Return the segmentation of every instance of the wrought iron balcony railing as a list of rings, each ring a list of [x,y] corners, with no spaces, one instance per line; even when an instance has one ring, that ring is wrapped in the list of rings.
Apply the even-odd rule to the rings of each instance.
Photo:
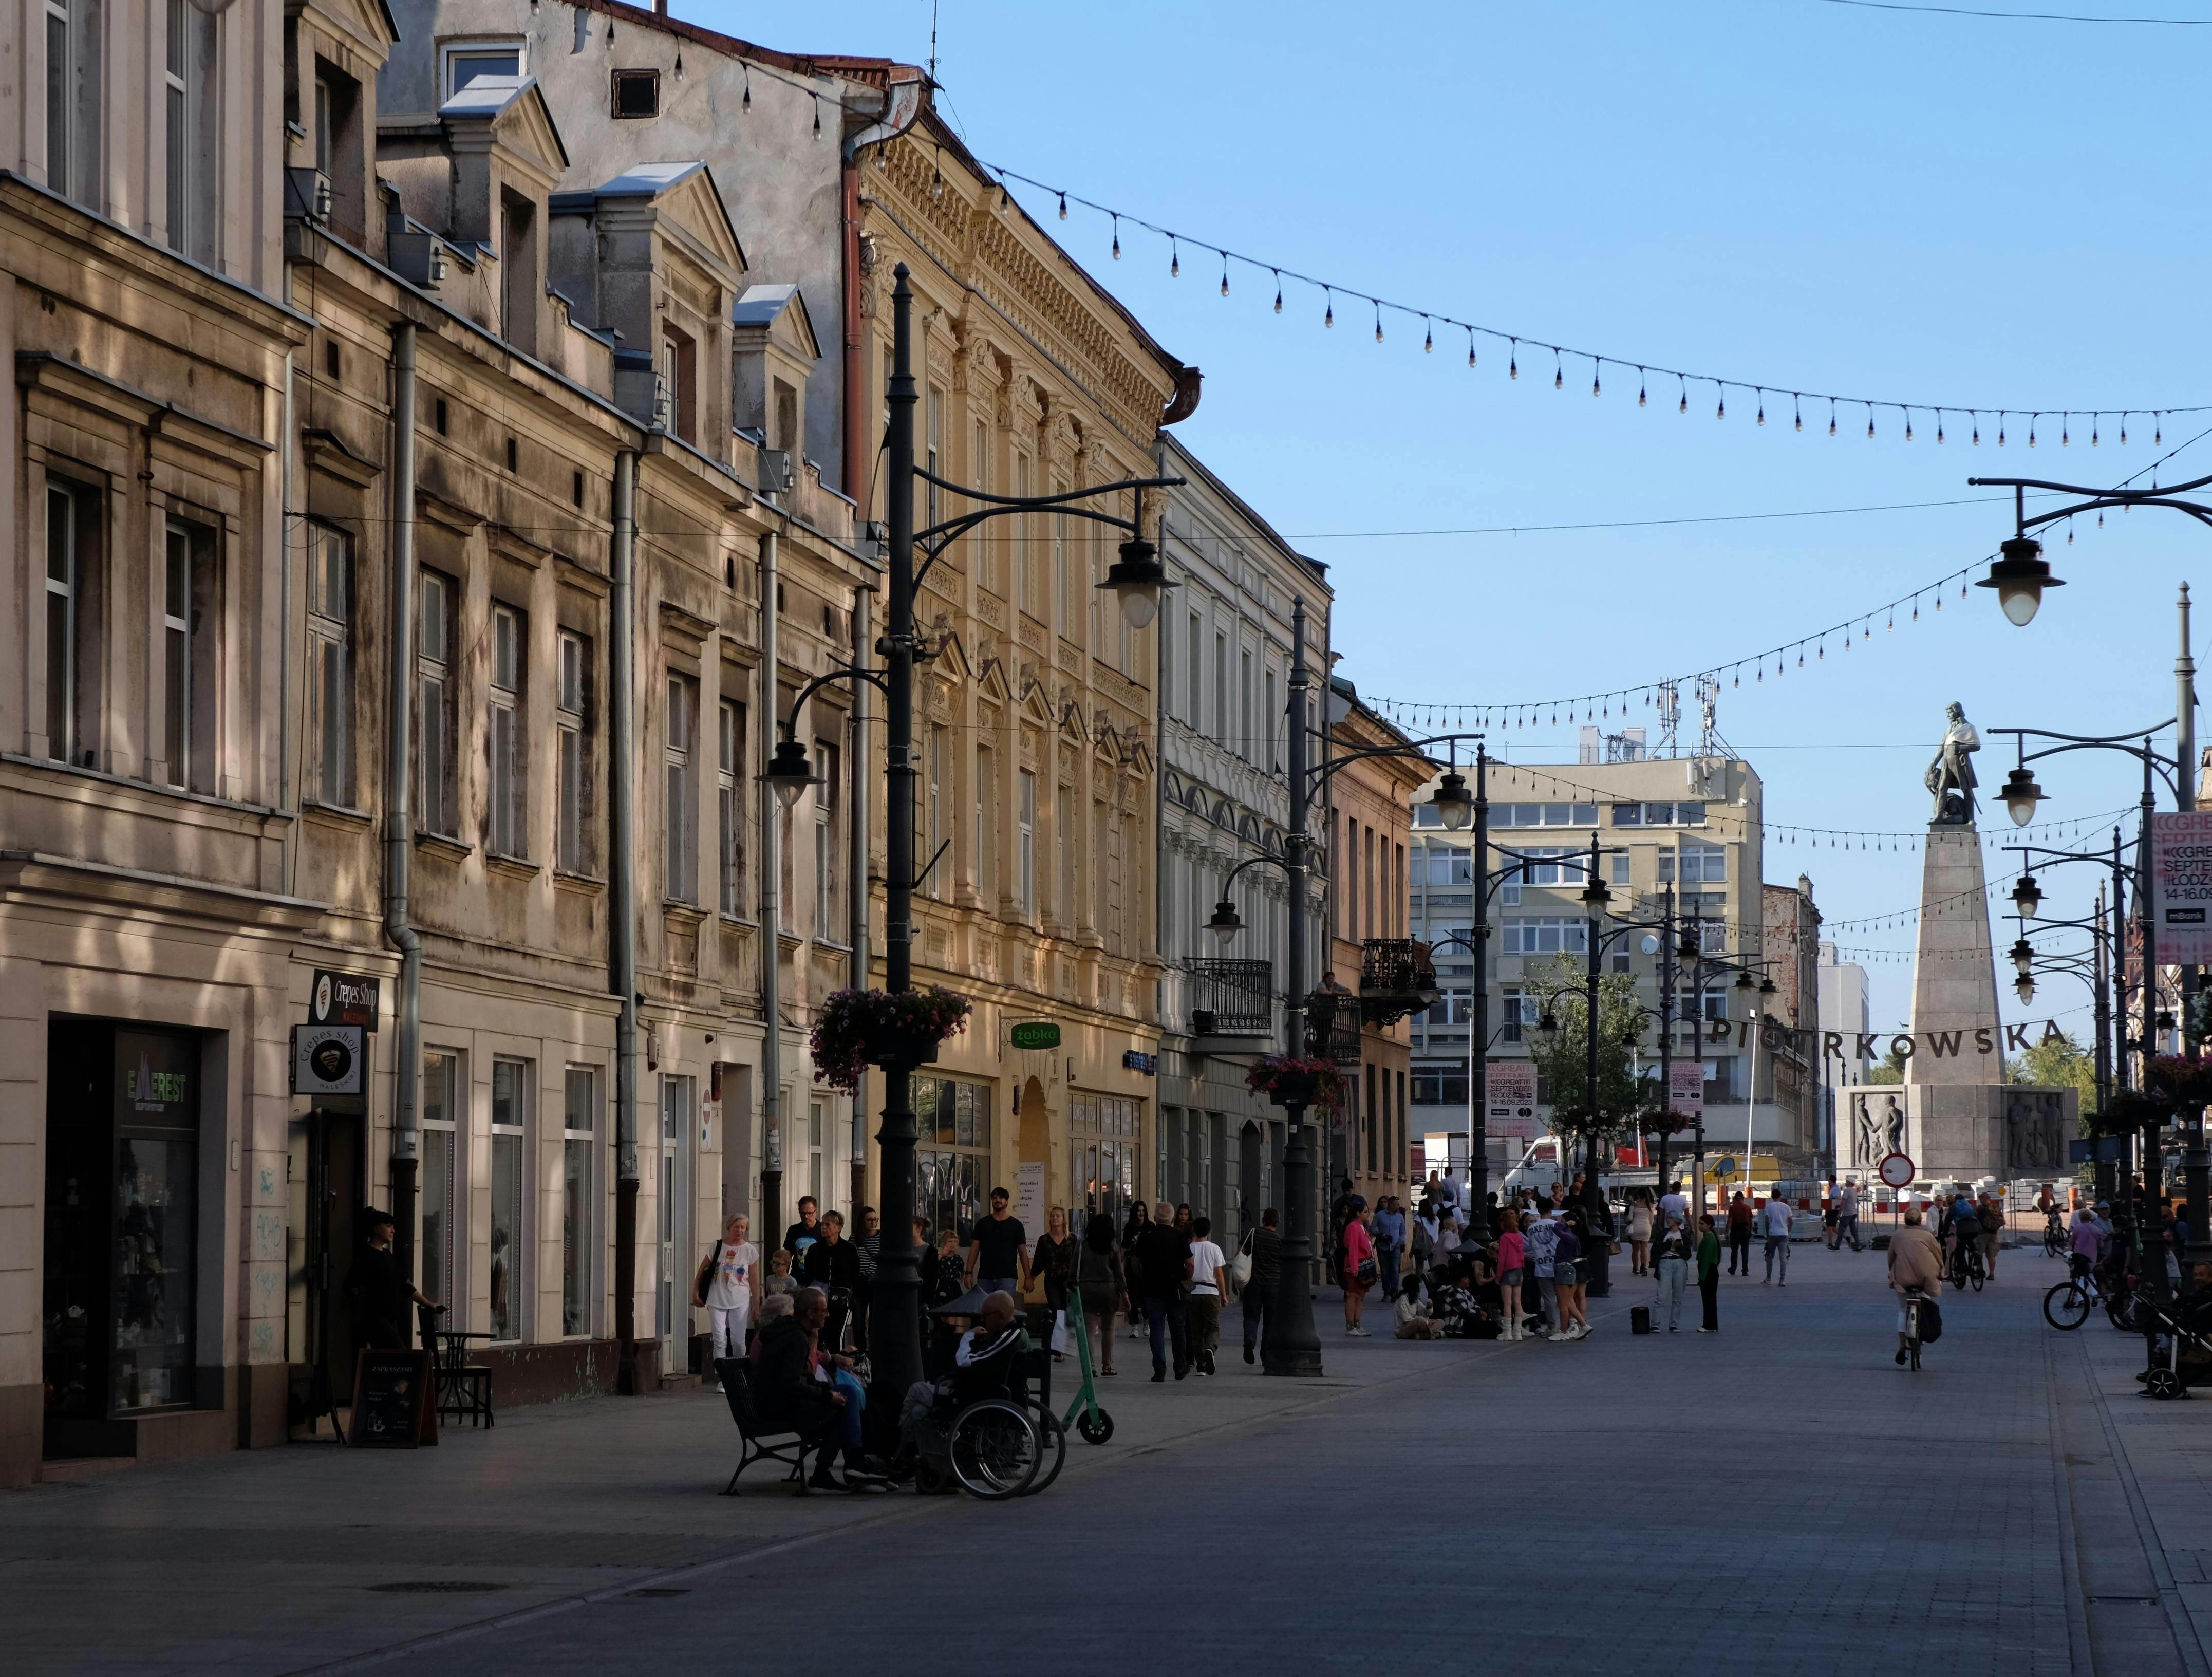
[[[1189,957],[1185,963],[1190,976],[1190,1031],[1196,1036],[1268,1036],[1273,1031],[1271,963],[1265,959]]]
[[[1437,985],[1429,944],[1411,939],[1371,939],[1363,942],[1359,994],[1366,1019],[1384,1026],[1429,1006],[1436,998]]]
[[[1328,1060],[1339,1065],[1358,1065],[1361,1059],[1362,999],[1344,991],[1316,991],[1307,997],[1305,1013],[1305,1047],[1308,1056]]]

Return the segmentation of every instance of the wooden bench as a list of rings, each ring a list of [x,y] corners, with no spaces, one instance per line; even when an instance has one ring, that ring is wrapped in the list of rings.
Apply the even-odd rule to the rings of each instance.
[[[789,1464],[788,1481],[796,1482],[801,1496],[809,1494],[805,1470],[807,1456],[818,1451],[828,1441],[826,1437],[811,1438],[791,1428],[769,1426],[760,1416],[750,1387],[750,1364],[743,1358],[716,1358],[714,1366],[741,1439],[741,1460],[721,1495],[738,1496],[739,1478],[749,1467],[763,1459]]]

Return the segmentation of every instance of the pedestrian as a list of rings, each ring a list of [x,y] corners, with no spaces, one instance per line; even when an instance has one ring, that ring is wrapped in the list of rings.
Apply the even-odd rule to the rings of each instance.
[[[1373,1241],[1367,1225],[1368,1212],[1363,1203],[1358,1206],[1345,1227],[1342,1269],[1344,1309],[1346,1335],[1350,1337],[1369,1337],[1361,1322],[1365,1293],[1376,1279]]]
[[[1791,1206],[1778,1193],[1770,1196],[1759,1211],[1759,1222],[1764,1238],[1765,1272],[1761,1285],[1776,1281],[1776,1261],[1778,1255],[1782,1266],[1778,1285],[1785,1285],[1790,1244]]]
[[[1837,1209],[1835,1184],[1831,1182],[1822,1200],[1822,1221],[1825,1243],[1829,1250],[1835,1250],[1838,1242],[1838,1217]]]
[[[1401,1262],[1405,1251],[1407,1218],[1395,1196],[1382,1196],[1373,1220],[1372,1230],[1379,1279],[1387,1298],[1396,1297]]]
[[[1076,1243],[1069,1232],[1066,1208],[1054,1206],[1048,1209],[1047,1233],[1037,1243],[1032,1260],[1033,1273],[1041,1279],[1048,1308],[1053,1312],[1054,1326],[1052,1341],[1056,1346],[1065,1344],[1065,1315],[1075,1267]],[[1066,1351],[1055,1348],[1053,1352],[1054,1361],[1065,1360]]]
[[[763,1297],[777,1296],[793,1297],[799,1290],[799,1284],[791,1275],[792,1260],[789,1249],[780,1248],[767,1259],[768,1273],[761,1284]]]
[[[1153,1219],[1142,1228],[1138,1243],[1136,1284],[1150,1335],[1155,1384],[1165,1382],[1171,1351],[1175,1378],[1181,1382],[1191,1370],[1188,1314],[1182,1288],[1193,1267],[1188,1239],[1173,1226],[1174,1206],[1162,1200],[1154,1206]]]
[[[1721,1243],[1711,1214],[1700,1214],[1700,1230],[1695,1252],[1698,1282],[1703,1309],[1703,1321],[1697,1331],[1702,1334],[1718,1332],[1717,1303]]]
[[[1418,1276],[1407,1276],[1393,1304],[1394,1338],[1400,1340],[1435,1340],[1443,1337],[1443,1324],[1434,1318],[1421,1297],[1421,1283]]]
[[[1668,1332],[1678,1331],[1691,1249],[1690,1244],[1680,1221],[1671,1214],[1662,1214],[1662,1227],[1654,1245],[1657,1274],[1657,1291],[1653,1308],[1655,1327],[1661,1305],[1666,1307]]]
[[[860,1279],[854,1297],[853,1338],[856,1352],[865,1352],[867,1347],[867,1327],[872,1315],[872,1295],[882,1240],[880,1215],[873,1206],[861,1206],[859,1212],[860,1233],[854,1243],[860,1256]]]
[[[912,1237],[917,1254],[917,1271],[921,1286],[921,1297],[926,1305],[934,1296],[936,1262],[936,1243],[930,1236],[930,1226],[927,1218],[916,1215],[912,1220]]]
[[[1211,1239],[1212,1225],[1210,1218],[1195,1217],[1190,1227],[1191,1291],[1188,1303],[1194,1364],[1200,1375],[1210,1377],[1216,1373],[1215,1357],[1219,1343],[1219,1320],[1225,1282],[1226,1257],[1218,1245]]]
[[[1410,1255],[1415,1273],[1425,1274],[1437,1261],[1437,1243],[1439,1227],[1433,1202],[1424,1199],[1417,1208],[1410,1227]]]
[[[1119,1315],[1128,1304],[1126,1278],[1111,1217],[1103,1212],[1093,1212],[1088,1218],[1079,1251],[1077,1255],[1075,1276],[1087,1332],[1097,1331],[1101,1376],[1112,1376],[1117,1373],[1113,1364],[1113,1335]]]
[[[1980,1243],[1987,1280],[1993,1282],[1999,1236],[2004,1226],[2005,1218],[2002,1207],[1993,1194],[1984,1192],[1980,1197],[1977,1214],[1979,1229]]]
[[[723,1234],[708,1255],[699,1278],[705,1285],[695,1287],[694,1303],[707,1309],[710,1325],[710,1361],[745,1356],[750,1321],[755,1316],[760,1295],[759,1255],[757,1247],[748,1239],[749,1219],[740,1213],[727,1218]]]
[[[851,1299],[860,1283],[860,1258],[857,1246],[843,1238],[844,1229],[842,1214],[833,1210],[820,1218],[818,1237],[809,1244],[799,1266],[799,1279],[803,1285],[819,1287],[832,1299],[839,1291],[846,1295],[848,1318]]]
[[[1328,1247],[1328,1273],[1341,1284],[1344,1278],[1345,1228],[1365,1201],[1354,1193],[1352,1178],[1347,1176],[1341,1179],[1340,1192],[1329,1206]]]
[[[425,1297],[400,1268],[393,1248],[395,1221],[390,1213],[373,1207],[362,1218],[363,1243],[349,1274],[345,1289],[351,1309],[355,1341],[362,1348],[407,1349],[411,1339],[405,1315],[410,1304],[443,1313],[445,1307]]]
[[[1735,1194],[1728,1209],[1727,1236],[1729,1274],[1748,1276],[1750,1248],[1753,1221],[1753,1209],[1740,1189]]]
[[[1570,1213],[1560,1218],[1553,1249],[1553,1288],[1559,1308],[1559,1328],[1554,1338],[1562,1343],[1587,1337],[1589,1329],[1578,1302],[1583,1222],[1579,1213]]]
[[[1246,1235],[1242,1249],[1250,1259],[1250,1273],[1241,1291],[1243,1325],[1243,1358],[1248,1364],[1254,1364],[1268,1314],[1272,1309],[1279,1278],[1280,1242],[1278,1228],[1279,1212],[1272,1206],[1262,1210],[1259,1225]]]
[[[1668,1192],[1661,1196],[1657,1208],[1659,1219],[1671,1215],[1686,1229],[1689,1225],[1689,1204],[1679,1179],[1670,1183]]]
[[[1522,1305],[1526,1255],[1519,1212],[1510,1209],[1503,1212],[1498,1255],[1501,1309],[1504,1319],[1504,1338],[1510,1341],[1526,1338]]]
[[[1553,1265],[1559,1225],[1547,1208],[1531,1222],[1524,1223],[1522,1233],[1528,1261],[1539,1294],[1542,1320],[1536,1331],[1540,1338],[1558,1334],[1563,1325],[1559,1314]]]
[[[1140,1200],[1132,1203],[1122,1230],[1121,1250],[1126,1290],[1132,1303],[1127,1314],[1133,1338],[1142,1339],[1146,1322],[1141,1307],[1142,1298],[1139,1246],[1143,1231],[1150,1221],[1148,1204]]]
[[[798,1203],[798,1220],[787,1227],[781,1248],[791,1255],[793,1273],[801,1273],[807,1249],[820,1237],[820,1217],[817,1200],[814,1195],[801,1196]]]
[[[1847,1243],[1855,1252],[1860,1249],[1858,1230],[1858,1196],[1855,1182],[1847,1178],[1837,1193],[1836,1204],[1838,1244]]]
[[[989,1195],[990,1214],[973,1224],[967,1266],[967,1281],[981,1285],[987,1294],[1002,1291],[1017,1298],[1030,1285],[1031,1268],[1028,1239],[1021,1222],[1009,1214],[1010,1194],[1002,1187],[994,1187]]]
[[[1493,1243],[1498,1238],[1500,1230],[1500,1207],[1498,1195],[1494,1192],[1486,1193],[1484,1211],[1483,1240],[1487,1243]]]
[[[1652,1225],[1652,1210],[1649,1194],[1639,1188],[1632,1198],[1628,1231],[1631,1248],[1632,1276],[1650,1273],[1650,1244]]]
[[[949,1226],[939,1231],[936,1255],[934,1286],[925,1308],[933,1309],[959,1298],[969,1288],[959,1248],[957,1230]]]

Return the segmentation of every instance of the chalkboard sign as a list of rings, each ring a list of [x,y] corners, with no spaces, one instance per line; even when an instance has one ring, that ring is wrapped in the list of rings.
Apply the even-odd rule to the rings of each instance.
[[[411,1449],[421,1443],[437,1443],[430,1353],[422,1351],[365,1349],[359,1353],[354,1394],[350,1443],[355,1446]]]

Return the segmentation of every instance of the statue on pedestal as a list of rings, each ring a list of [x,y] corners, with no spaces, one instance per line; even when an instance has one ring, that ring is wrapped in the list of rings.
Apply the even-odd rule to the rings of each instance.
[[[1972,825],[1974,818],[1977,778],[1970,756],[1980,748],[1978,733],[1966,719],[1961,704],[1954,702],[1947,707],[1947,728],[1936,756],[1926,772],[1924,783],[1936,799],[1931,825]]]

